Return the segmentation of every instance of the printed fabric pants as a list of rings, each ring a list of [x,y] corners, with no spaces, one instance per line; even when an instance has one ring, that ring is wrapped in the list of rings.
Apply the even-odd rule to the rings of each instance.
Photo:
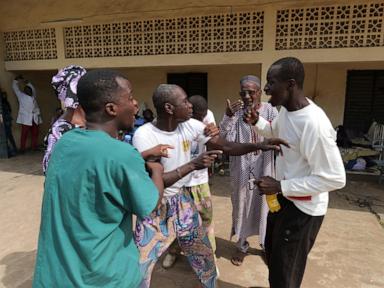
[[[140,286],[142,288],[150,288],[151,275],[156,262],[172,243],[176,238],[181,249],[186,257],[204,288],[212,288],[216,287],[216,280],[217,276],[214,255],[210,242],[204,228],[203,228],[201,219],[191,196],[187,189],[183,189],[179,194],[169,197],[163,197],[161,206],[149,216],[141,219],[137,219],[135,234],[135,241],[140,253],[140,267],[144,278]]]
[[[217,251],[216,250],[216,244],[214,231],[213,216],[212,199],[210,191],[209,183],[201,184],[187,188],[189,192],[192,197],[196,207],[201,217],[203,226],[210,241],[213,252]]]

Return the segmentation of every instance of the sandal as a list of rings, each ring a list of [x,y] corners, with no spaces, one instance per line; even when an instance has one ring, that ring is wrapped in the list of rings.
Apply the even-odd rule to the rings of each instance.
[[[244,260],[245,256],[249,255],[248,254],[248,253],[240,251],[241,250],[237,250],[235,254],[233,255],[231,259],[231,263],[236,266],[241,266]]]

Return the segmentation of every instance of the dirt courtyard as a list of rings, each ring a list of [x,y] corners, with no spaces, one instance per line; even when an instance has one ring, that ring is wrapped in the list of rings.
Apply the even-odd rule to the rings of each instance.
[[[384,215],[384,184],[379,185],[376,177],[366,176],[348,175],[348,182],[346,188],[331,193],[331,199],[328,212],[314,247],[310,254],[302,288],[326,288],[384,287],[384,229],[380,222]],[[31,287],[40,219],[40,213],[44,178],[41,172],[41,153],[35,152],[9,159],[0,160],[0,286],[8,288],[19,287]],[[219,288],[233,288],[254,286],[261,287],[268,287],[268,271],[260,256],[256,237],[251,237],[252,254],[246,257],[242,266],[238,267],[233,266],[230,261],[231,255],[234,251],[234,245],[229,239],[231,224],[230,183],[228,176],[213,176],[212,185],[218,264],[220,271]],[[181,288],[193,288],[197,282],[186,260],[181,257],[173,268],[166,270],[157,264],[153,277],[152,287]]]

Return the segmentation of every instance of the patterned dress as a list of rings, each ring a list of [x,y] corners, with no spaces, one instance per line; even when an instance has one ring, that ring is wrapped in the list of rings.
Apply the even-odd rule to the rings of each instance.
[[[264,241],[268,208],[264,196],[260,196],[257,186],[253,182],[249,182],[250,179],[258,179],[262,176],[273,176],[274,172],[273,157],[273,152],[263,152],[259,152],[249,153],[242,156],[230,156],[230,171],[232,187],[231,199],[233,208],[232,213],[232,220],[231,239],[234,235],[238,239],[245,239],[250,236],[255,235],[260,235],[259,240],[262,246]],[[251,126],[243,121],[243,111],[239,110],[233,117],[224,116],[220,124],[220,134],[229,141],[244,143],[258,142],[263,141],[263,137],[255,133]],[[260,116],[272,122],[279,112],[268,103],[261,103],[259,110]]]
[[[62,135],[68,131],[69,131],[76,127],[71,123],[64,119],[60,118],[57,121],[52,124],[52,126],[48,132],[48,133],[44,140],[46,147],[42,165],[43,165],[43,171],[45,175],[45,173],[48,167],[48,163],[54,146],[58,140],[62,137]]]

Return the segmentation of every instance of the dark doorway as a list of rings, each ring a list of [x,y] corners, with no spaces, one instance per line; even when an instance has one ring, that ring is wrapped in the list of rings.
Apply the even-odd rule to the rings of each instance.
[[[373,120],[379,123],[384,123],[384,70],[353,70],[348,72],[344,118],[344,127],[366,133],[369,128]]]
[[[189,97],[193,95],[200,95],[207,99],[207,73],[168,73],[167,78],[167,84],[175,84],[183,88]]]

